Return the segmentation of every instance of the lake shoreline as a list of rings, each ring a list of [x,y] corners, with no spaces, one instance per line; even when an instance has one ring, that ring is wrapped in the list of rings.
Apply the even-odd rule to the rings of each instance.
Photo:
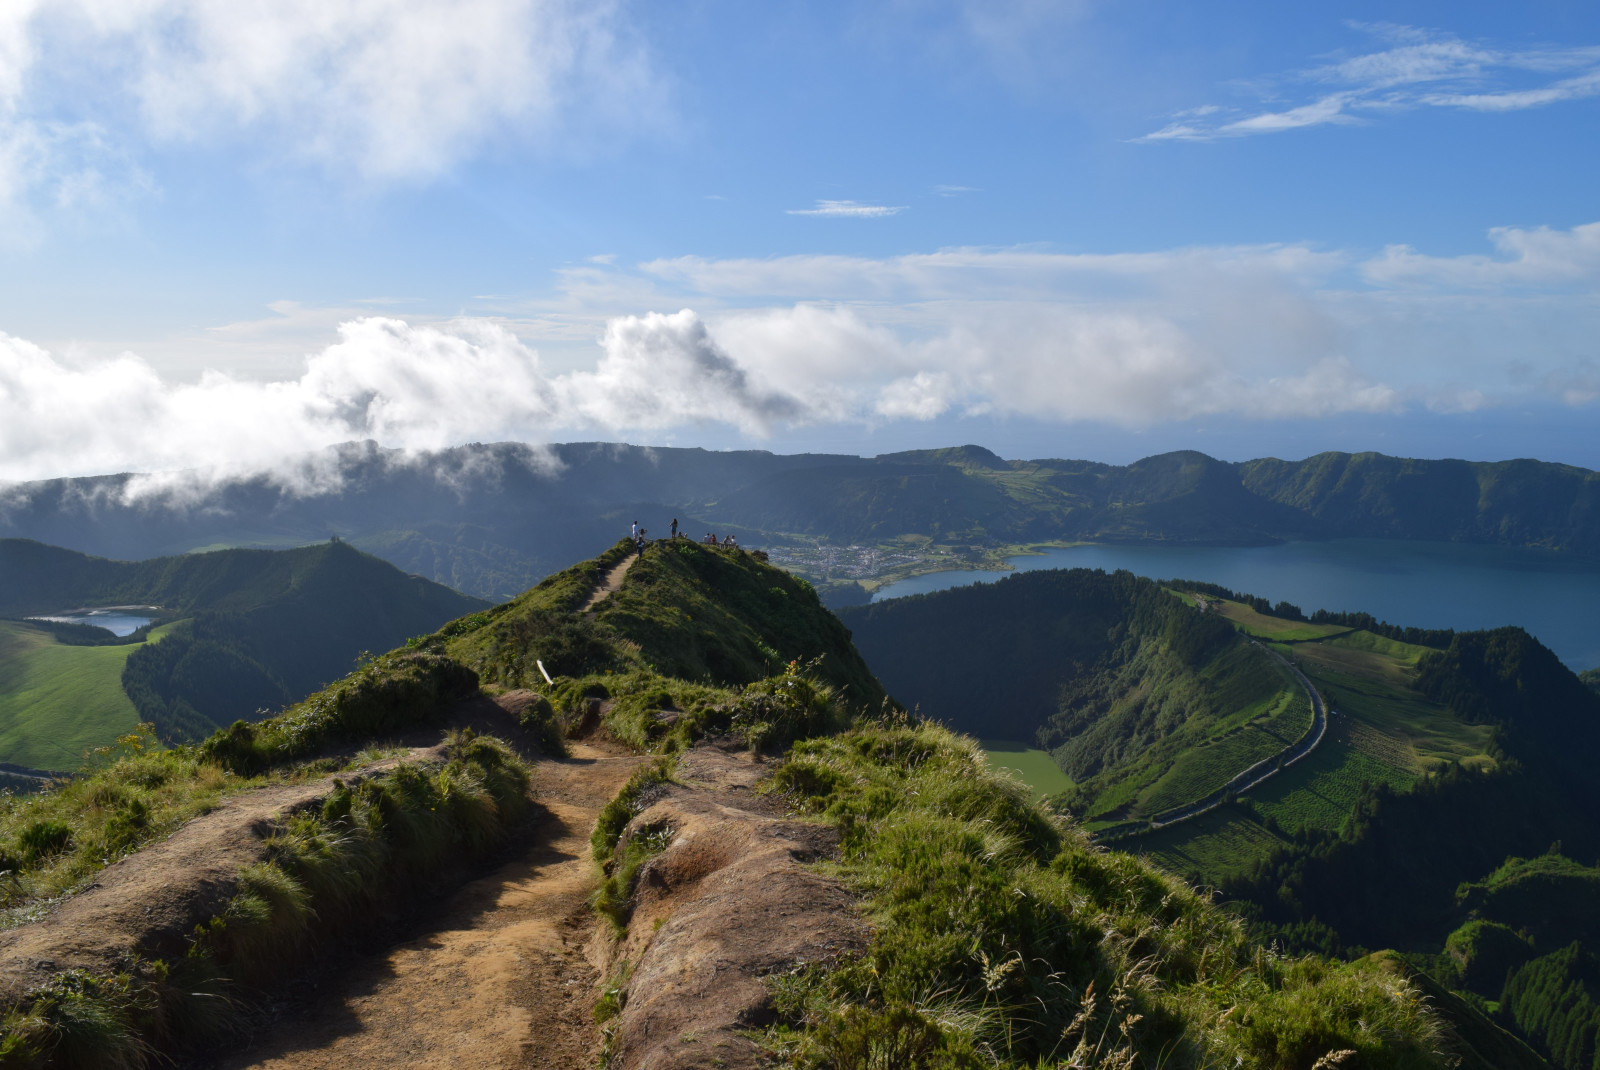
[[[1319,609],[1365,612],[1399,625],[1476,630],[1517,624],[1536,636],[1577,672],[1600,665],[1600,633],[1593,608],[1600,604],[1600,562],[1551,550],[1405,540],[1335,539],[1245,547],[1133,543],[1081,543],[1065,546],[1038,545],[1005,559],[1009,569],[971,568],[926,573],[883,585],[872,593],[872,602],[984,582],[1039,569],[1083,567],[1126,570],[1158,580],[1177,578],[1215,583],[1274,601],[1289,601],[1309,613]]]

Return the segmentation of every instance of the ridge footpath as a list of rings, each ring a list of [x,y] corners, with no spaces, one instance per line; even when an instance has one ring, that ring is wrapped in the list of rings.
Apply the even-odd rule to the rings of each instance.
[[[598,881],[586,848],[595,817],[643,760],[602,739],[570,744],[569,758],[539,760],[534,766],[535,793],[543,812],[535,837],[495,869],[455,891],[421,921],[398,933],[392,946],[317,970],[294,987],[276,1022],[260,1032],[244,1050],[210,1065],[216,1070],[345,1070],[356,1067],[579,1067],[592,1064],[600,1043],[592,1018],[593,993],[601,975],[584,955],[596,922],[588,903]]]
[[[769,770],[759,757],[731,741],[701,742],[679,758],[673,783],[663,784],[642,796],[612,855],[612,868],[623,865],[631,850],[649,839],[666,845],[637,871],[625,935],[597,932],[598,958],[613,976],[626,971],[616,996],[621,1010],[607,1026],[607,1066],[622,1069],[676,1070],[707,1066],[751,1070],[771,1062],[748,1033],[773,1019],[772,998],[762,979],[832,962],[865,949],[870,934],[851,894],[836,880],[807,867],[809,863],[838,857],[838,834],[830,826],[794,818],[780,801],[752,792]]]

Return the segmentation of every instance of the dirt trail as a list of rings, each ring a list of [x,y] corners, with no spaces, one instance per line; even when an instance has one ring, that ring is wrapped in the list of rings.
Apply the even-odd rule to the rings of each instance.
[[[595,921],[586,903],[596,877],[587,842],[597,814],[642,760],[599,745],[574,744],[570,760],[538,762],[534,780],[538,801],[549,813],[534,845],[514,861],[458,890],[428,917],[426,931],[322,984],[304,1010],[294,1011],[239,1052],[215,1065],[215,1070],[347,1070],[364,1067],[580,1067],[594,1065],[599,1037],[591,1015],[599,976],[583,954]]]
[[[191,821],[167,839],[148,846],[103,870],[86,890],[66,900],[40,921],[0,933],[0,998],[12,1000],[61,970],[75,968],[107,972],[128,952],[181,951],[192,925],[218,911],[234,893],[238,870],[266,857],[263,835],[282,814],[319,801],[331,790],[331,778],[248,791],[224,800],[215,810]],[[400,762],[398,757],[371,764],[343,778],[353,781],[385,771]],[[408,758],[422,761],[440,758],[440,747],[412,749]]]
[[[626,573],[638,559],[638,555],[631,553],[609,571],[580,611],[585,614],[592,615],[599,603],[619,589]]]

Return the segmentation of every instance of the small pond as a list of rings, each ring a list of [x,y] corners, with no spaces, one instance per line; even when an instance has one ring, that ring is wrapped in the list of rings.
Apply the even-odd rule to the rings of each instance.
[[[153,614],[160,607],[146,606],[115,606],[101,608],[72,610],[50,615],[41,615],[30,619],[91,626],[105,629],[120,637],[127,636],[155,619]]]

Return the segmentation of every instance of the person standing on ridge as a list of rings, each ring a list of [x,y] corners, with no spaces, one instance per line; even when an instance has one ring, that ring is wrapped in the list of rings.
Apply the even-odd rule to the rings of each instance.
[[[673,541],[678,537],[678,528],[679,526],[677,518],[674,517],[671,521],[670,530],[670,536]]]
[[[636,543],[639,537],[639,528],[637,520],[633,520],[632,525],[631,537]]]

